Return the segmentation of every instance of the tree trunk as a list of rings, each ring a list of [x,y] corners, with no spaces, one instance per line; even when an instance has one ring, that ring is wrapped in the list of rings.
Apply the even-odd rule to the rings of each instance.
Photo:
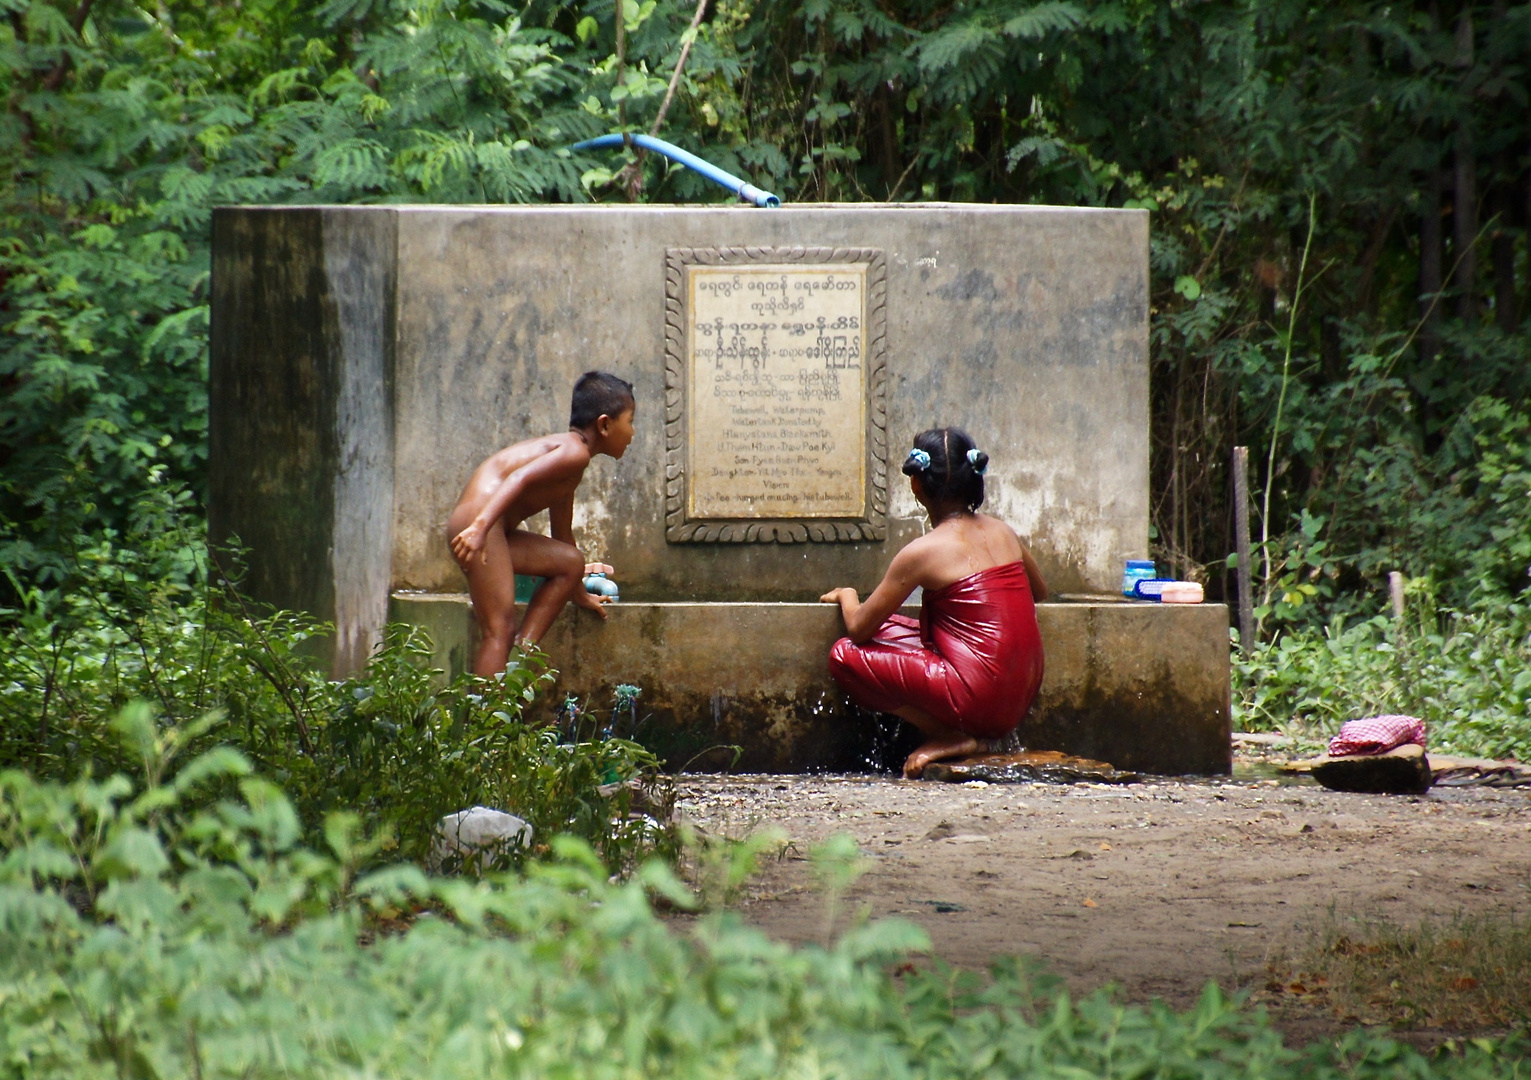
[[[1442,171],[1438,168],[1431,171],[1425,186],[1420,225],[1419,298],[1422,326],[1418,337],[1420,358],[1428,363],[1439,351],[1439,294],[1442,288],[1443,261],[1441,216],[1441,200],[1444,183]]]
[[[898,159],[893,111],[892,92],[885,83],[879,89],[882,166],[885,193],[884,198],[891,198],[899,176]]]
[[[1492,232],[1490,249],[1494,289],[1495,321],[1500,330],[1507,334],[1514,332],[1518,325],[1515,283],[1515,250],[1513,226],[1514,212],[1511,189],[1499,186],[1494,202],[1498,205],[1498,219]]]
[[[1454,143],[1453,227],[1454,252],[1452,282],[1457,292],[1457,315],[1464,321],[1472,321],[1477,315],[1477,270],[1475,245],[1478,223],[1477,174],[1470,106],[1458,117]],[[1456,27],[1456,66],[1462,69],[1464,82],[1469,78],[1474,59],[1474,27],[1471,7],[1466,7],[1459,16]]]
[[[1453,204],[1454,248],[1454,269],[1452,280],[1457,292],[1457,314],[1464,321],[1473,321],[1477,312],[1476,280],[1477,272],[1475,243],[1478,223],[1477,202],[1477,171],[1468,119],[1464,116],[1458,123],[1455,144],[1454,192]]]
[[[1382,255],[1397,213],[1397,205],[1391,205],[1375,222],[1370,239],[1362,257],[1360,277],[1356,289],[1355,309],[1371,317],[1376,314],[1376,309],[1374,289],[1377,265]]]

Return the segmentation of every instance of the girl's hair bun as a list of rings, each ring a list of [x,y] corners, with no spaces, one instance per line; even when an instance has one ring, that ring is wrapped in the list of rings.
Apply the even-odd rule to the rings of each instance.
[[[932,505],[955,501],[969,511],[976,511],[984,502],[984,472],[989,460],[988,455],[977,449],[972,438],[959,427],[926,429],[914,438],[914,447],[901,468],[905,475],[919,475],[924,494]]]
[[[930,454],[923,450],[916,448],[910,451],[901,467],[903,474],[912,476],[923,473],[930,469],[932,462]]]

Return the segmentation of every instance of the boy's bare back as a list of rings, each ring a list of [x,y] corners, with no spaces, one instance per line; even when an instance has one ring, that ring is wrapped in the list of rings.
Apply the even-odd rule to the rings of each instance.
[[[494,518],[506,529],[514,529],[534,514],[564,502],[570,502],[591,459],[589,447],[581,433],[570,431],[524,440],[505,448],[492,455],[477,467],[465,486],[449,520],[450,535],[454,538],[487,507],[513,474],[525,469],[524,482]]]

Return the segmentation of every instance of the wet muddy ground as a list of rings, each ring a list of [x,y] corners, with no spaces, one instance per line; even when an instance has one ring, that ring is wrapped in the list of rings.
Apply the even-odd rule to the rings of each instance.
[[[1255,778],[1202,781],[1156,780],[1121,786],[1089,784],[946,784],[878,776],[689,776],[681,778],[681,811],[708,831],[735,836],[773,825],[791,838],[781,857],[769,860],[741,903],[743,915],[775,937],[795,942],[823,941],[826,905],[814,888],[806,854],[812,845],[841,830],[853,836],[871,864],[849,896],[876,917],[902,916],[927,929],[935,955],[956,966],[983,968],[998,954],[1028,954],[1040,959],[1078,992],[1116,983],[1129,1001],[1163,998],[1180,1008],[1192,1004],[1207,980],[1250,991],[1291,1035],[1316,1036],[1347,1025],[1266,988],[1268,962],[1305,945],[1328,920],[1362,914],[1404,924],[1461,913],[1526,913],[1531,906],[1531,789],[1439,788],[1419,797],[1334,793],[1312,783]]]

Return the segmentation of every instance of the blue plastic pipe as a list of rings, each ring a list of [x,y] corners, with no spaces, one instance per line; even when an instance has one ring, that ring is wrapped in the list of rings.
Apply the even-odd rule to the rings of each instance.
[[[771,208],[780,207],[780,199],[775,195],[757,187],[666,141],[644,134],[609,134],[575,144],[571,149],[576,150],[615,148],[631,144],[653,151],[681,164],[733,192],[741,199],[758,207]]]

